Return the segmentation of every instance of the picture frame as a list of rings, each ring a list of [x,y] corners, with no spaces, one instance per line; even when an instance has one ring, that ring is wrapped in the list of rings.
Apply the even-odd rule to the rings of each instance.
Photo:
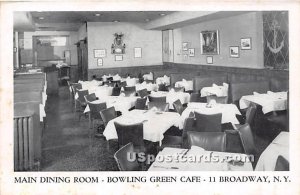
[[[229,49],[229,53],[231,58],[239,58],[239,46],[230,46]]]
[[[220,54],[219,43],[219,31],[217,30],[212,30],[208,31],[204,31],[200,32],[200,44],[201,54],[204,55],[208,55],[206,54],[212,55],[216,55]]]
[[[240,44],[241,50],[251,50],[252,48],[251,38],[241,38]]]
[[[98,58],[97,61],[97,66],[103,66],[103,59],[102,58]]]
[[[213,64],[213,56],[207,56],[206,59],[206,63],[209,64]]]
[[[183,42],[182,45],[182,50],[184,51],[188,51],[188,42]]]
[[[94,49],[94,58],[102,58],[106,57],[106,49]]]
[[[138,47],[134,48],[134,58],[142,58],[142,48]]]
[[[123,61],[123,55],[115,55],[115,61]]]
[[[188,48],[189,57],[194,57],[195,55],[195,49],[194,48],[190,48],[189,50]]]

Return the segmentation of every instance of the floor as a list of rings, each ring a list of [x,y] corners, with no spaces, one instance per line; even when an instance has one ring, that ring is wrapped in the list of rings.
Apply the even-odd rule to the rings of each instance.
[[[107,149],[107,143],[105,139],[92,136],[92,132],[89,128],[88,119],[82,116],[79,123],[78,117],[72,110],[72,103],[69,94],[69,89],[65,86],[61,86],[59,89],[59,94],[56,96],[48,96],[46,112],[47,114],[47,125],[43,132],[42,145],[42,153],[41,170],[44,171],[112,171],[119,170],[112,155]]]
[[[58,95],[48,96],[46,111],[47,115],[47,124],[43,132],[42,145],[42,152],[41,171],[117,171],[118,168],[113,157],[113,152],[110,152],[107,148],[107,142],[104,138],[95,137],[91,129],[89,128],[88,119],[82,116],[80,122],[77,115],[73,112],[72,102],[70,96],[68,86],[60,86]],[[256,136],[256,143],[259,154],[267,147],[270,141]]]

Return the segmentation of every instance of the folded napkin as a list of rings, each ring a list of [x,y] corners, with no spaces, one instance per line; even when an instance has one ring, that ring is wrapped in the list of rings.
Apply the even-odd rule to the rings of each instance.
[[[257,92],[253,92],[253,95],[259,95],[261,94]]]
[[[226,83],[223,83],[223,86],[227,88],[230,86]]]
[[[214,82],[212,86],[214,87],[218,87],[218,84],[217,86]]]

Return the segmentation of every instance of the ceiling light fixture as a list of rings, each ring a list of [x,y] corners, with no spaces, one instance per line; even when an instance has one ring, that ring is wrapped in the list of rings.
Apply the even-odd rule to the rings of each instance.
[[[98,17],[102,15],[99,13],[95,13],[97,14],[93,14]]]

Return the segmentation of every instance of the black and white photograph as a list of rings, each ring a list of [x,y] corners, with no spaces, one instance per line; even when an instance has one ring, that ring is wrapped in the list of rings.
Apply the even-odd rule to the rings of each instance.
[[[8,53],[12,56],[10,68],[13,72],[10,77],[12,84],[10,92],[12,99],[12,117],[8,119],[11,135],[6,138],[11,148],[6,156],[9,160],[13,177],[7,177],[15,184],[33,181],[36,173],[39,181],[48,182],[55,177],[60,178],[62,183],[66,183],[66,177],[70,177],[75,187],[74,174],[80,178],[77,182],[93,185],[121,185],[120,176],[126,176],[128,185],[142,185],[144,178],[149,185],[167,185],[163,182],[184,183],[194,181],[193,186],[224,182],[240,184],[240,178],[245,179],[246,175],[259,175],[270,174],[269,178],[265,178],[265,184],[269,182],[273,187],[280,178],[285,183],[293,182],[288,175],[293,173],[293,154],[291,143],[290,129],[297,131],[291,124],[297,117],[293,115],[297,106],[293,106],[290,100],[290,94],[296,100],[294,88],[291,88],[290,72],[293,55],[290,46],[291,17],[293,12],[288,9],[252,10],[204,10],[199,7],[199,11],[171,10],[119,9],[95,7],[91,10],[82,5],[82,10],[46,9],[12,10],[11,48]],[[210,192],[222,192],[211,187]],[[123,174],[127,170],[129,174]]]

